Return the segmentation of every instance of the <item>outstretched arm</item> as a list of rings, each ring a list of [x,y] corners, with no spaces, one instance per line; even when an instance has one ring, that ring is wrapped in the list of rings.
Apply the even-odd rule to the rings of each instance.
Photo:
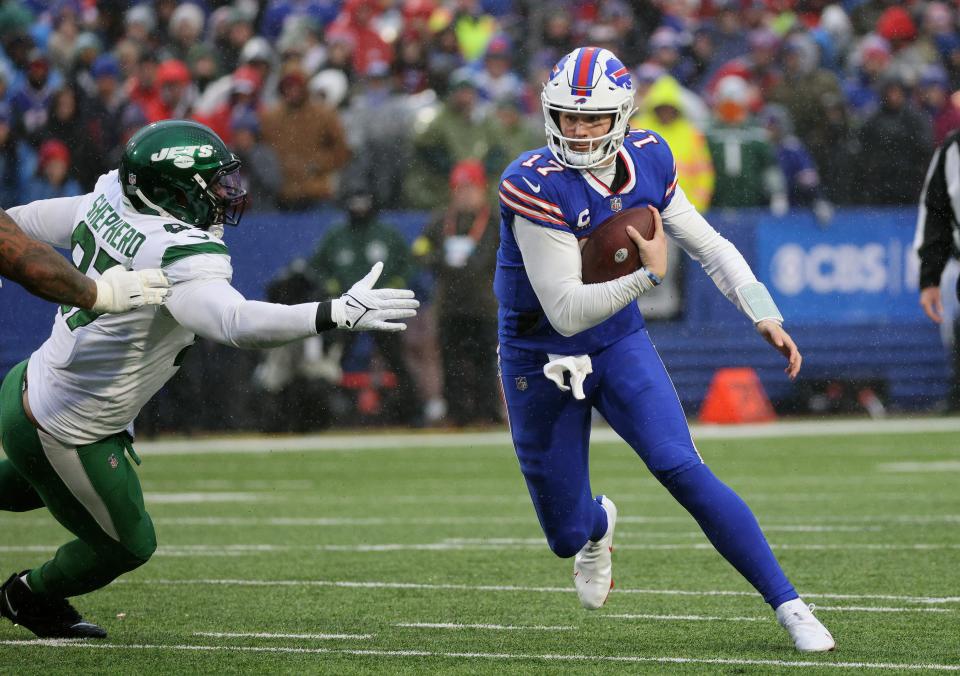
[[[274,347],[332,329],[399,331],[407,326],[395,320],[413,317],[419,304],[412,291],[401,289],[374,289],[373,286],[382,270],[382,263],[376,263],[370,273],[339,298],[328,301],[288,305],[247,300],[223,278],[197,279],[174,285],[166,307],[182,326],[202,337],[239,348],[259,348]]]
[[[790,336],[782,327],[783,319],[765,286],[759,282],[740,252],[714,229],[696,210],[678,186],[670,204],[663,212],[664,229],[694,260],[698,261],[724,295],[752,320],[759,334],[786,358],[788,363],[785,372],[793,380],[799,372],[803,357]]]
[[[51,247],[27,236],[6,212],[0,209],[0,275],[22,285],[31,293],[47,300],[88,309],[93,308],[97,298],[97,287],[94,281],[80,273],[77,269]]]

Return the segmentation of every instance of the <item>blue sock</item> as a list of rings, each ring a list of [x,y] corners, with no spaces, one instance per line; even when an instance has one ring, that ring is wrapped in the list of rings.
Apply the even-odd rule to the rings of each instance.
[[[608,527],[608,523],[606,511],[602,506],[601,501],[601,495],[595,499],[595,503],[601,508],[599,510],[593,509],[593,526],[590,539],[595,542],[599,541],[606,534]]]
[[[769,546],[754,515],[744,501],[730,488],[718,479],[706,465],[700,464],[663,480],[665,486],[679,503],[690,512],[719,553],[756,588],[770,606],[775,609],[781,604],[799,596],[785,575]]]

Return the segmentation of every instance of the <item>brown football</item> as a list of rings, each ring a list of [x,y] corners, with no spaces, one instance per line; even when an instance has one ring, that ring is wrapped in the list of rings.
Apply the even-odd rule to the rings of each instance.
[[[635,271],[642,265],[638,249],[625,230],[628,225],[632,226],[646,239],[653,239],[655,227],[652,212],[645,207],[628,209],[617,213],[601,223],[587,239],[581,251],[582,259],[582,279],[585,284],[598,283],[612,280]]]

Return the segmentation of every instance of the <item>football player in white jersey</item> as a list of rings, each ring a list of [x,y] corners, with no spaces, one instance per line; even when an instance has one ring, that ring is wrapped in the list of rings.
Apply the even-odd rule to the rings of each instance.
[[[81,273],[48,245],[30,238],[17,225],[4,210],[0,208],[0,276],[21,284],[31,293],[45,299],[92,310],[99,313],[121,313],[149,304],[161,304],[169,284],[161,270],[148,270],[128,271],[118,267],[110,270],[103,278],[94,280]]]
[[[373,289],[383,265],[379,263],[339,299],[288,306],[247,300],[230,285],[232,270],[222,227],[238,224],[247,198],[239,180],[239,161],[210,128],[191,121],[167,120],[144,127],[128,141],[118,169],[101,176],[91,194],[46,200],[10,209],[9,214],[29,236],[70,249],[79,271],[96,281],[115,267],[125,270],[161,269],[171,284],[164,306],[145,306],[121,316],[65,305],[58,310],[51,337],[25,361],[10,370],[0,387],[0,431],[8,460],[0,462],[0,510],[25,511],[45,506],[77,538],[61,547],[50,561],[11,576],[0,588],[0,614],[45,638],[103,638],[105,630],[82,619],[66,598],[94,591],[149,560],[156,547],[154,528],[144,506],[140,485],[130,459],[140,464],[132,445],[132,422],[145,402],[174,374],[196,335],[241,348],[271,347],[334,329],[398,331],[406,327],[400,320],[415,316],[418,305],[411,290]]]

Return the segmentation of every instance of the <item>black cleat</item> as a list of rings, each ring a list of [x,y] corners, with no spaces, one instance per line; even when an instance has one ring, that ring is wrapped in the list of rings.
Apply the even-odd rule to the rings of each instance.
[[[26,628],[41,638],[104,638],[108,635],[105,630],[94,624],[85,621],[66,599],[37,594],[31,591],[21,578],[25,573],[14,573],[0,588],[0,615]]]

